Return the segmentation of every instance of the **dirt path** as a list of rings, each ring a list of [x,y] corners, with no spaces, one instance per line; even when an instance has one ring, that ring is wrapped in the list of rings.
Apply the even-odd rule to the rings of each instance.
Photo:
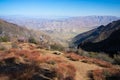
[[[98,65],[84,63],[79,61],[71,61],[71,63],[75,66],[77,71],[76,74],[76,80],[89,80],[89,77],[87,76],[89,71],[96,69],[102,69],[102,67],[96,66]]]

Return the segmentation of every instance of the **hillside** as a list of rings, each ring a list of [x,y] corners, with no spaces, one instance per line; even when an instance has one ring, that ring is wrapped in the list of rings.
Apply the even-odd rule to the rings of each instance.
[[[88,51],[94,51],[103,52],[114,53],[118,53],[116,52],[120,51],[120,42],[119,44],[120,36],[119,38],[120,32],[119,33],[120,29],[120,20],[116,21],[114,21],[105,26],[103,26],[103,25],[97,28],[92,30],[76,36],[73,40],[73,44],[74,42],[75,46],[78,46]]]
[[[46,44],[47,45],[57,43],[53,40],[52,40],[50,36],[41,31],[39,31],[28,29],[24,27],[19,26],[15,24],[7,22],[1,19],[0,20],[0,35],[1,37],[5,37],[9,38],[9,41],[13,41],[21,39],[25,39],[23,40],[27,41],[31,38],[33,38],[37,41],[35,42],[39,42],[45,45]]]
[[[19,26],[15,24],[9,23],[0,19],[0,35],[2,36],[6,35],[4,36],[16,37],[21,37],[19,36],[28,37],[30,36],[30,31],[25,28]]]
[[[21,80],[92,80],[90,79],[95,80],[101,79],[102,80],[106,80],[106,78],[109,78],[113,80],[119,80],[120,76],[120,68],[109,63],[98,59],[85,57],[84,56],[80,56],[74,53],[69,53],[54,51],[43,49],[36,47],[39,46],[34,44],[28,43],[17,43],[17,48],[12,48],[6,51],[7,50],[0,50],[0,79],[3,80],[14,80],[12,79]],[[6,43],[3,44],[5,45],[12,45],[11,41]],[[109,72],[108,74],[106,73]]]
[[[112,33],[111,34],[109,37],[104,40],[101,40],[103,41],[93,43],[87,42],[81,45],[78,45],[83,49],[89,51],[101,52],[112,53],[114,53],[109,55],[118,54],[120,50],[120,28],[117,30],[116,30]]]

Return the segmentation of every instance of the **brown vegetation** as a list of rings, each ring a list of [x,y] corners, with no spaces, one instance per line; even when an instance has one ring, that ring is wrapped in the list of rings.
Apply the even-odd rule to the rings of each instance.
[[[69,63],[63,60],[59,57],[49,56],[42,53],[38,50],[30,50],[29,48],[27,49],[17,49],[13,48],[15,49],[11,49],[7,51],[4,51],[0,52],[0,78],[3,78],[5,80],[11,80],[15,79],[20,80],[38,80],[36,79],[45,80],[56,80],[54,79],[63,80],[74,80],[76,72],[75,67]]]
[[[96,80],[100,77],[103,78],[111,78],[112,75],[113,78],[116,74],[120,74],[116,72],[115,74],[109,75],[107,76],[109,77],[104,77],[103,74],[102,69],[105,69],[105,74],[107,74],[106,69],[107,67],[108,71],[110,69],[116,69],[113,65],[109,63],[98,59],[92,58],[87,57],[78,55],[74,53],[65,53],[67,54],[62,53],[62,55],[57,55],[53,53],[56,51],[52,51],[43,49],[36,48],[38,47],[34,44],[28,43],[13,43],[11,49],[5,50],[0,50],[0,79],[7,80],[14,80],[12,79],[21,80],[59,80],[79,80],[79,78],[83,80],[85,80],[87,79],[87,74],[90,70],[91,71],[90,75]],[[103,75],[97,74],[97,69],[99,74],[100,73]],[[8,44],[7,42],[6,44]],[[118,70],[119,72],[119,69]],[[85,76],[85,79],[84,78]]]
[[[113,68],[109,68],[107,69],[101,69],[93,70],[90,75],[92,76],[90,77],[94,79],[92,80],[119,80],[120,78],[120,70],[118,69]]]

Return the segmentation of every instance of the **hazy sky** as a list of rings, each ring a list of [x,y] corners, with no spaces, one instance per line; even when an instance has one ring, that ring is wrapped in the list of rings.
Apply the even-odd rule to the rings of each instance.
[[[52,16],[80,16],[97,15],[105,15],[120,16],[120,0],[0,0],[0,15],[21,15],[32,16],[30,15],[35,16],[41,15]]]

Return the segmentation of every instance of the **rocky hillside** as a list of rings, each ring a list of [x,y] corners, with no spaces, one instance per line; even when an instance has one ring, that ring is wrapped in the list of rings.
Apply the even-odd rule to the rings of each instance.
[[[120,46],[118,45],[120,45],[119,41],[120,39],[120,35],[119,37],[120,33],[120,20],[116,20],[118,21],[114,21],[105,26],[103,26],[103,25],[97,28],[92,30],[76,36],[73,40],[73,42],[75,45],[76,46],[77,46],[89,51],[100,51],[107,52],[111,52],[118,53],[116,52],[120,51]]]

